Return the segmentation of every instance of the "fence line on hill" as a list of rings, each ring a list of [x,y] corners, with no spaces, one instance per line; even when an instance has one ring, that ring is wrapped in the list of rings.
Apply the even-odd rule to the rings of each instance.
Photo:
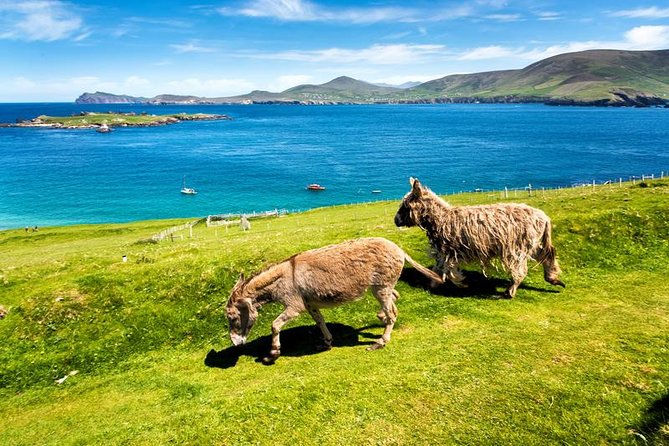
[[[163,240],[169,237],[173,242],[173,237],[174,233],[185,230],[185,229],[189,229],[190,233],[190,237],[192,238],[192,227],[205,220],[203,219],[199,219],[194,221],[188,222],[184,224],[172,227],[171,227],[151,236],[150,240],[154,242],[158,242]]]
[[[599,187],[607,186],[612,187],[622,187],[630,182],[634,185],[649,180],[669,178],[669,171],[662,171],[658,174],[654,173],[628,176],[627,179],[620,178],[598,181],[593,178],[592,182],[572,184],[571,186],[542,187],[534,186],[528,182],[528,186],[511,188],[506,186],[502,190],[476,188],[472,190],[462,190],[444,194],[445,195],[455,195],[485,193],[490,197],[497,197],[504,199],[535,196],[546,191],[565,190],[577,188],[581,188],[594,190]],[[272,217],[278,217],[290,214],[305,212],[316,208],[307,209],[276,209],[265,211],[259,211],[232,213],[214,214],[177,226],[172,227],[153,235],[150,239],[156,243],[169,237],[173,242],[175,233],[188,229],[192,238],[192,227],[203,222],[209,227],[228,227],[242,224],[242,217],[249,219]],[[373,199],[339,204],[334,206],[351,206],[375,203],[381,201],[393,201],[397,198],[390,198],[385,200]]]
[[[463,190],[450,194],[453,195],[472,193],[482,193],[487,192],[489,196],[498,196],[503,199],[516,198],[520,196],[537,196],[538,193],[553,190],[565,190],[579,188],[590,188],[594,191],[597,187],[608,186],[614,187],[616,186],[621,187],[630,182],[634,185],[638,182],[644,182],[647,180],[662,179],[669,176],[669,171],[661,171],[659,175],[654,173],[628,176],[627,179],[620,177],[616,179],[609,179],[599,182],[595,179],[590,182],[582,182],[574,184],[570,186],[544,187],[533,186],[530,182],[527,186],[513,188],[505,187],[501,190],[491,189],[492,190],[476,189],[467,191]]]

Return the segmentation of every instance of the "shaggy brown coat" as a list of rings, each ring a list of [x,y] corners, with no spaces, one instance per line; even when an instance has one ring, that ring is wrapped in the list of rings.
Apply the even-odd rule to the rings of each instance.
[[[300,253],[260,273],[248,280],[241,277],[232,290],[226,307],[230,330],[230,336],[234,345],[245,344],[247,336],[257,317],[257,310],[266,302],[279,302],[286,308],[272,323],[272,349],[266,361],[273,361],[280,356],[279,334],[282,326],[307,310],[322,331],[326,349],[331,346],[332,336],[319,309],[336,306],[360,298],[369,287],[381,306],[381,311],[376,315],[385,323],[385,330],[382,336],[370,349],[381,348],[388,342],[398,313],[395,301],[400,295],[394,288],[400,276],[405,260],[432,280],[441,281],[439,276],[411,259],[404,251],[392,242],[383,238],[361,238]]]
[[[544,277],[547,282],[564,287],[564,283],[558,279],[560,270],[556,257],[556,253],[551,241],[551,223],[549,217],[541,210],[522,204],[499,204],[472,206],[451,206],[425,187],[416,179],[411,178],[410,182],[412,189],[405,197],[394,219],[397,226],[418,226],[425,231],[436,254],[437,268],[443,275],[444,280],[448,279],[459,286],[464,286],[460,265],[470,263],[478,263],[484,268],[490,265],[494,258],[500,259],[502,266],[511,274],[513,281],[506,291],[507,298],[513,297],[528,271],[527,260],[531,258],[542,264],[544,269]]]

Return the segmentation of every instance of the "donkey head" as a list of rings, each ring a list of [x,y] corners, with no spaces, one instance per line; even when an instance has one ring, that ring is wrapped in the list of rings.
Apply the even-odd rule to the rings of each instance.
[[[257,318],[257,312],[253,304],[251,297],[246,295],[245,289],[246,283],[243,276],[241,276],[232,290],[226,307],[226,311],[229,324],[230,337],[233,344],[237,346],[245,344],[248,335]]]
[[[417,217],[414,212],[415,206],[414,204],[421,200],[421,198],[424,192],[421,184],[418,179],[410,178],[411,191],[406,194],[394,218],[395,225],[399,227],[405,226],[408,227],[415,226],[419,224]]]

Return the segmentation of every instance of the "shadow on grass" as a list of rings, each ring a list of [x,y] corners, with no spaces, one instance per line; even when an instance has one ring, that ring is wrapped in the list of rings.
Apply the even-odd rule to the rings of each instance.
[[[267,365],[263,360],[271,350],[271,334],[254,340],[242,346],[232,346],[220,351],[211,350],[207,355],[204,361],[205,366],[225,369],[235,366],[241,356],[253,357],[256,361]],[[289,328],[280,332],[281,344],[281,356],[294,357],[316,354],[322,352],[321,344],[322,334],[316,325]],[[372,326],[356,329],[347,325],[336,323],[326,323],[327,326],[333,337],[332,348],[349,347],[374,344],[374,341],[360,341],[359,338],[370,339],[376,339],[380,336],[363,332]]]
[[[415,269],[404,268],[400,280],[413,287],[420,288],[433,294],[448,297],[471,298],[492,300],[501,299],[506,299],[503,292],[511,283],[511,281],[499,278],[489,277],[484,276],[481,272],[475,271],[463,271],[465,278],[466,288],[458,287],[451,282],[447,282],[436,287],[432,288],[430,284],[431,281]],[[549,293],[559,293],[559,289],[550,289],[551,285],[546,284],[547,288],[542,288],[534,287],[529,285],[521,284],[520,289]]]
[[[644,441],[657,441],[657,444],[669,444],[669,434],[661,429],[665,426],[669,426],[669,392],[662,397],[651,404],[642,418],[641,423],[635,430],[643,435]]]

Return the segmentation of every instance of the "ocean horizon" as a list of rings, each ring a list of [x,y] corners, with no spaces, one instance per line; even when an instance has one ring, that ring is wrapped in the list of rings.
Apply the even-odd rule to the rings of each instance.
[[[537,104],[343,105],[321,106],[274,105],[186,105],[24,103],[0,105],[0,122],[13,122],[42,115],[63,116],[88,111],[117,111],[155,114],[182,113],[214,113],[231,115],[232,121],[202,121],[147,128],[116,128],[106,135],[87,129],[0,128],[0,229],[91,223],[117,223],[152,219],[204,217],[211,214],[260,212],[274,209],[305,210],[324,206],[401,198],[409,189],[408,178],[413,175],[437,193],[448,194],[463,191],[522,188],[531,184],[534,189],[565,187],[669,171],[669,109],[654,108],[555,107]],[[179,193],[184,177],[188,186],[196,188],[199,194],[190,196]],[[323,184],[325,191],[306,191],[307,184]]]

